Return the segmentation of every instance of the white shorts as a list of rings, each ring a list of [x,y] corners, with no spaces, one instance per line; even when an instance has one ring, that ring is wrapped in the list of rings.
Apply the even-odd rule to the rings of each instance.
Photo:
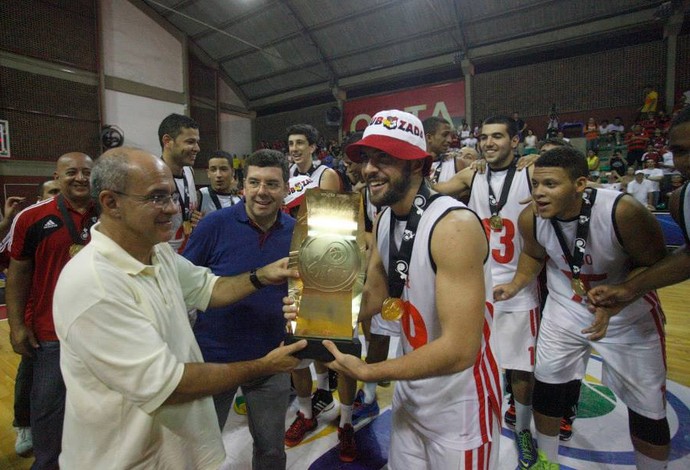
[[[370,333],[386,336],[400,336],[401,332],[401,327],[399,321],[394,321],[384,320],[380,314],[375,314],[371,320]]]
[[[548,318],[544,318],[540,326],[537,348],[537,359],[534,373],[536,378],[544,383],[561,384],[584,377],[592,347],[602,356],[602,383],[610,388],[627,407],[639,414],[648,418],[657,420],[666,417],[665,395],[666,383],[666,367],[663,337],[655,340],[633,343],[620,343],[592,342],[579,332],[574,332],[561,328]]]
[[[534,371],[536,342],[540,319],[539,308],[535,308],[527,311],[506,312],[498,310],[494,312],[493,326],[492,331],[493,341],[492,346],[496,352],[499,366],[507,370],[517,370],[530,372]]]
[[[411,422],[406,419],[406,412],[393,413],[388,461],[389,470],[410,469],[420,470],[425,469],[434,470],[438,469],[459,470],[492,470],[498,468],[500,433],[500,420],[495,417],[492,421],[492,428],[491,441],[473,449],[465,450],[459,450],[442,445],[417,432]]]

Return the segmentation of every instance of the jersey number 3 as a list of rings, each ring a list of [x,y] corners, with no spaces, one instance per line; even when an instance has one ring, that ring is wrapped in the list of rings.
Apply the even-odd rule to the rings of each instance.
[[[495,231],[491,229],[489,219],[485,217],[482,221],[488,240],[491,240],[492,232],[498,235],[498,240],[501,246],[500,248],[492,248],[491,253],[493,258],[497,263],[502,264],[510,263],[513,260],[515,252],[514,240],[515,234],[515,226],[511,220],[507,219],[503,219],[503,228],[499,231]]]

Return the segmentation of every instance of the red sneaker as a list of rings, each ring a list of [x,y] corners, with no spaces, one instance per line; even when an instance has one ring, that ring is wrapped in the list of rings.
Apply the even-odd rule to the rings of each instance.
[[[302,413],[298,411],[296,418],[285,433],[285,446],[292,447],[298,445],[308,433],[314,430],[317,426],[317,422],[316,418],[306,419]]]
[[[342,462],[351,462],[355,460],[357,456],[354,427],[350,424],[345,424],[342,428],[338,427],[338,437],[340,442],[339,457]]]

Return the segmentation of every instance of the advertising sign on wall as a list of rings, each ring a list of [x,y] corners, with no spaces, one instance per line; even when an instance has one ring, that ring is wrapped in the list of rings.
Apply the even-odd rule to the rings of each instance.
[[[400,109],[413,114],[423,120],[432,116],[437,116],[445,118],[456,126],[460,124],[465,114],[465,104],[464,81],[461,80],[437,85],[427,86],[381,95],[354,99],[346,101],[344,105],[343,128],[344,132],[348,133],[364,129],[374,114],[379,111],[389,109]]]

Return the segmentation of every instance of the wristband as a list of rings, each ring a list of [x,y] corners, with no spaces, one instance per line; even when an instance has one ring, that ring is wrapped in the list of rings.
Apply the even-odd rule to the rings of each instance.
[[[257,289],[261,289],[265,287],[265,285],[261,283],[257,275],[257,271],[256,269],[252,269],[249,274],[249,279],[253,286]]]

